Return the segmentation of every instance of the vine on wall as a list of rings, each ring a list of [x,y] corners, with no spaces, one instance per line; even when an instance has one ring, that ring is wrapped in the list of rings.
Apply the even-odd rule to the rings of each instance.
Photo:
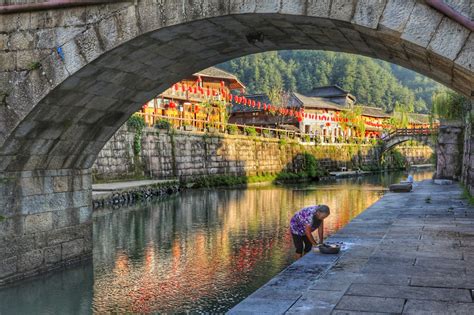
[[[127,122],[127,126],[135,131],[134,138],[133,147],[134,155],[138,157],[141,153],[141,148],[142,150],[141,143],[142,135],[145,124],[143,117],[135,114],[131,116]]]

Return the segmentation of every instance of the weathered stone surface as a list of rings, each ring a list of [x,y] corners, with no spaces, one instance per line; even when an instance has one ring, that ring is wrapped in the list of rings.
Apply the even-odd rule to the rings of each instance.
[[[343,296],[339,302],[336,306],[336,310],[347,310],[354,311],[373,312],[396,313],[401,313],[404,305],[404,299],[394,298],[369,297],[363,296]]]
[[[426,4],[417,3],[414,8],[406,25],[401,38],[415,44],[419,46],[426,47],[430,41],[443,16],[439,13],[431,9]]]
[[[43,264],[43,254],[42,250],[37,250],[31,251],[24,254],[19,257],[18,262],[18,271],[21,272],[32,270],[33,270],[39,267]]]
[[[80,257],[83,252],[84,248],[84,240],[82,239],[79,239],[71,241],[63,243],[62,243],[61,247],[63,248],[61,250],[62,254],[61,259],[64,260],[75,257]]]
[[[397,33],[401,33],[405,26],[416,2],[415,0],[407,0],[403,1],[397,0],[388,0],[382,17],[379,24],[385,28],[389,30],[393,31]]]
[[[53,264],[57,263],[61,261],[61,245],[55,245],[57,246],[48,247],[44,249],[44,254],[45,264]]]
[[[28,234],[51,230],[53,227],[53,223],[52,212],[45,212],[41,213],[28,215],[25,218],[25,222],[24,231]]]
[[[369,0],[359,0],[356,5],[354,16],[352,22],[358,25],[363,26],[374,29],[376,29],[378,25],[381,16],[386,4],[386,0],[375,0],[377,1]]]
[[[356,4],[356,1],[352,0],[333,0],[331,6],[330,14],[330,18],[338,20],[350,21],[352,19],[354,12],[354,8]]]
[[[459,52],[464,45],[466,40],[469,35],[469,30],[462,26],[461,26],[449,18],[444,17],[439,26],[428,47],[428,49],[434,52],[439,55],[447,58],[453,61],[457,56]]]

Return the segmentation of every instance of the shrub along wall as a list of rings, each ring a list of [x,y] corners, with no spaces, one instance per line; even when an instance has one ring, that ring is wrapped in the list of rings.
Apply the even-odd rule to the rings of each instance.
[[[377,147],[370,145],[346,144],[316,145],[302,145],[287,139],[274,139],[236,135],[194,133],[148,128],[143,129],[138,151],[135,133],[131,127],[124,126],[112,137],[100,153],[93,167],[93,176],[95,180],[110,180],[148,178],[181,178],[186,180],[209,175],[241,175],[250,176],[302,171],[305,166],[305,152],[315,157],[321,169],[325,171],[336,171],[343,167],[350,169],[374,170],[384,166],[390,168],[405,163],[405,157],[414,164],[427,163],[432,153],[428,147],[404,147],[401,154],[385,154],[381,157]]]

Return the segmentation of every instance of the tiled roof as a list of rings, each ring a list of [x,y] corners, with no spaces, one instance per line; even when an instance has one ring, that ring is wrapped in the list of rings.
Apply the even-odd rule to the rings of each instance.
[[[355,97],[347,91],[336,85],[331,85],[333,86],[327,86],[317,87],[310,91],[307,95],[313,97],[319,97],[328,98],[332,97],[349,96],[353,99],[355,100]]]
[[[408,115],[410,123],[425,124],[429,124],[430,122],[430,115],[423,114],[409,113]]]
[[[382,118],[390,118],[391,116],[391,115],[387,113],[380,108],[374,107],[364,106],[360,106],[362,110],[362,115],[371,117]]]
[[[231,80],[237,82],[239,86],[234,88],[240,88],[240,87],[245,88],[245,85],[234,75],[224,70],[220,69],[216,67],[211,67],[206,69],[205,69],[198,72],[194,73],[194,76],[209,77],[221,79]]]
[[[335,103],[329,101],[323,98],[317,97],[306,96],[299,93],[293,92],[293,96],[300,101],[305,108],[329,109],[337,110],[341,111],[345,108]]]

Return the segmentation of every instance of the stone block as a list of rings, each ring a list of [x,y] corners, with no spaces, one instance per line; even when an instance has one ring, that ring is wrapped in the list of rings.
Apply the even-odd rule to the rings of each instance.
[[[455,64],[461,66],[462,68],[467,70],[471,72],[471,73],[474,72],[474,65],[472,61],[473,59],[474,61],[474,33],[471,33],[461,51],[455,60]]]
[[[405,26],[416,2],[415,0],[406,0],[402,1],[398,0],[388,0],[384,10],[383,15],[379,23],[381,27],[388,29],[397,33],[401,33]]]
[[[0,279],[4,278],[17,272],[17,259],[19,259],[15,256],[16,257],[12,257],[5,259],[0,260]]]
[[[33,49],[35,46],[35,40],[33,33],[28,31],[23,31],[25,32],[17,32],[10,35],[9,43],[10,45],[10,49],[13,50],[26,50]]]
[[[352,23],[373,29],[377,28],[379,21],[386,4],[386,0],[359,0],[356,5],[354,16],[352,20]]]
[[[74,257],[78,257],[82,255],[84,250],[84,239],[78,239],[67,242],[61,244],[62,249],[61,252],[62,252],[61,257],[62,260],[66,260]]]
[[[45,264],[54,264],[61,261],[61,245],[55,245],[57,246],[53,246],[45,248],[44,249],[44,256]]]
[[[406,304],[404,308],[404,314],[470,314],[474,313],[474,303],[457,303],[453,302],[449,303],[433,301],[426,301],[413,299],[409,299]]]
[[[412,299],[428,300],[443,301],[468,302],[472,301],[469,290],[459,289],[437,288],[403,286],[387,285],[363,284],[352,284],[346,293],[348,295],[357,295],[375,297],[380,297]]]
[[[53,217],[52,212],[43,212],[45,213],[41,213],[33,214],[25,216],[24,231],[24,233],[29,234],[45,231],[50,231],[53,227]]]
[[[343,296],[339,302],[336,306],[336,310],[356,311],[369,312],[399,313],[402,312],[405,300],[404,299],[394,298],[367,297],[363,296]]]
[[[463,46],[470,32],[467,28],[465,28],[458,23],[447,17],[444,17],[429,44],[428,49],[435,53],[447,58],[451,60],[454,60]]]
[[[330,13],[330,18],[338,20],[349,21],[352,19],[356,2],[357,1],[351,0],[333,0],[332,3]]]
[[[417,3],[414,8],[406,25],[401,38],[422,47],[426,47],[430,41],[443,16],[442,14],[430,7],[426,5],[421,3]]]
[[[23,272],[32,270],[36,269],[42,265],[44,260],[43,253],[41,249],[39,249],[31,251],[19,256],[18,263],[18,272]]]
[[[56,176],[58,177],[53,177],[53,191],[56,192],[65,192],[72,191],[72,187],[71,183],[72,179],[70,176]]]

